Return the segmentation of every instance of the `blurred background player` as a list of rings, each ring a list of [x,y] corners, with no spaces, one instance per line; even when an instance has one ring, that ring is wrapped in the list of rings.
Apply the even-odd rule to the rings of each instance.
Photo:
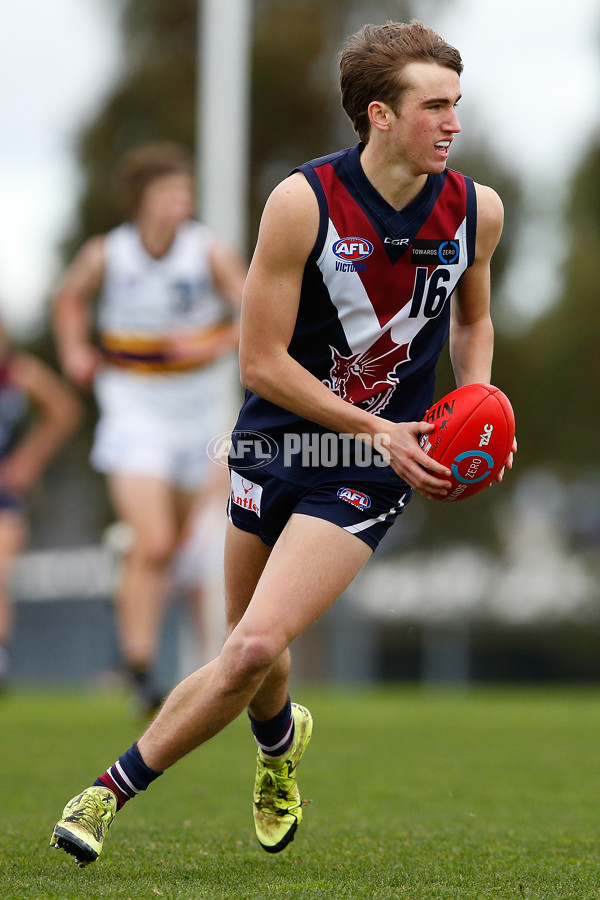
[[[184,149],[162,142],[134,149],[122,160],[117,173],[118,196],[126,221],[107,234],[90,238],[67,269],[56,296],[54,322],[59,355],[65,374],[82,390],[93,384],[99,413],[91,457],[92,466],[106,474],[116,516],[129,527],[132,539],[125,555],[117,602],[117,626],[123,659],[133,681],[141,713],[152,713],[162,698],[151,677],[159,642],[171,562],[191,529],[190,518],[221,471],[207,458],[206,442],[229,425],[222,413],[226,406],[215,363],[238,346],[238,312],[247,265],[240,255],[192,218],[194,210],[193,161]],[[92,341],[91,303],[97,294],[97,342]]]
[[[52,459],[78,425],[81,415],[80,403],[74,391],[48,365],[29,353],[12,348],[0,323],[0,687],[5,687],[9,674],[9,648],[13,627],[13,613],[10,583],[15,563],[26,543],[27,529],[25,512],[27,495],[34,487]]]

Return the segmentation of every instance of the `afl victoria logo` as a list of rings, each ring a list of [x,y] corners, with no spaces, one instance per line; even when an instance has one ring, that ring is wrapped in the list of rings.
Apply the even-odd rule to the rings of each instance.
[[[346,237],[335,242],[332,248],[334,255],[339,259],[345,262],[359,262],[369,257],[373,252],[374,248],[371,242],[363,238],[357,237]]]

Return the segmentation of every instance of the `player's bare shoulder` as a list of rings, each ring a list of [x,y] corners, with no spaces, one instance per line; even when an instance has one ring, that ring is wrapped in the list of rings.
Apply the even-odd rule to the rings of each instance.
[[[285,206],[291,205],[300,209],[307,207],[315,208],[316,202],[316,197],[306,178],[301,172],[297,171],[288,176],[275,187],[270,196],[267,205],[277,205],[281,204]]]
[[[287,252],[293,256],[297,254],[306,258],[311,251],[317,237],[319,221],[319,211],[317,199],[305,176],[299,172],[295,172],[277,185],[266,202],[261,224],[262,236],[278,243],[285,242],[287,246]]]
[[[97,235],[88,239],[83,245],[67,269],[63,277],[62,286],[91,290],[99,288],[103,280],[105,268],[105,235]]]
[[[501,199],[495,190],[487,186],[475,183],[475,188],[477,203],[477,256],[491,256],[501,236],[504,220],[504,207]]]

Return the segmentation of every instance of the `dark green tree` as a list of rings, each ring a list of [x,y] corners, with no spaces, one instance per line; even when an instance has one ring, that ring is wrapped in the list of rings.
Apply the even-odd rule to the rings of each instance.
[[[568,476],[585,467],[598,466],[595,413],[600,401],[600,369],[598,365],[597,347],[600,330],[600,307],[598,300],[600,225],[600,141],[595,141],[574,176],[567,207],[564,232],[569,247],[561,272],[561,292],[558,302],[512,345],[511,351],[518,363],[509,375],[510,388],[518,398],[521,422],[520,465],[527,466],[543,463]]]
[[[192,148],[194,137],[196,42],[196,0],[125,0],[122,13],[123,71],[96,118],[81,131],[77,146],[77,155],[84,177],[84,184],[75,221],[64,245],[65,256],[69,259],[84,240],[94,234],[104,232],[119,222],[119,213],[111,187],[115,166],[120,157],[133,146],[148,141],[169,139]]]

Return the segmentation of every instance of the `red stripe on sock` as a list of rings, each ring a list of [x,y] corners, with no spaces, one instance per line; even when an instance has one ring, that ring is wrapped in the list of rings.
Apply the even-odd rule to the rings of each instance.
[[[115,781],[110,775],[107,770],[104,774],[98,777],[97,781],[101,782],[104,786],[111,790],[117,796],[117,804],[119,811],[125,803],[131,798],[123,792]]]

